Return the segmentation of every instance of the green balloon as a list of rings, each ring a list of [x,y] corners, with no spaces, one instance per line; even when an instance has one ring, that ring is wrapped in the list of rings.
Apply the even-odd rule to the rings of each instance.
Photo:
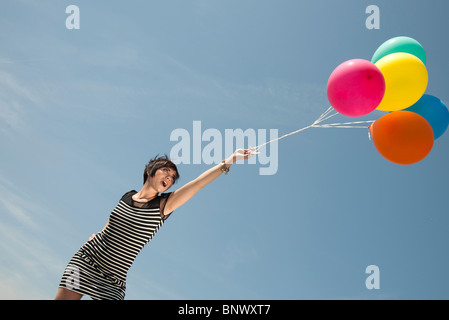
[[[426,54],[424,49],[419,42],[409,37],[401,36],[400,37],[396,37],[389,40],[383,43],[375,52],[372,58],[371,62],[375,63],[383,57],[393,53],[402,52],[408,53],[414,55],[420,59],[426,65]]]

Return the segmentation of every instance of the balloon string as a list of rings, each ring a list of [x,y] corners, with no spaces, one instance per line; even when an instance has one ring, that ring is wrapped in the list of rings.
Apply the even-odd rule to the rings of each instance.
[[[269,141],[255,147],[254,148],[253,152],[256,152],[266,145],[270,144],[271,143],[282,139],[288,136],[293,135],[300,132],[312,127],[314,125],[310,125],[308,126],[290,133],[284,135],[280,137]]]
[[[369,128],[369,125],[365,125],[363,126],[358,124],[372,124],[375,120],[362,121],[348,122],[342,123],[320,124],[322,122],[329,119],[338,114],[338,112],[332,113],[334,110],[332,106],[331,106],[316,120],[310,125],[287,134],[277,138],[264,143],[253,148],[252,152],[255,153],[263,147],[273,142],[278,141],[292,135],[296,134],[305,130],[313,127],[318,128],[362,128],[366,129]]]
[[[326,124],[320,125],[316,125],[313,127],[332,128],[367,128],[367,126],[356,126],[353,124],[358,124],[367,123],[371,124],[375,121],[372,120],[368,120],[370,121],[360,121],[354,122],[338,123]]]

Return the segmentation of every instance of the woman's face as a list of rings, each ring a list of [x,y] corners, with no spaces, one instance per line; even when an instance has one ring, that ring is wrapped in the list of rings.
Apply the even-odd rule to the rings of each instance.
[[[154,189],[158,191],[158,193],[162,193],[169,189],[173,184],[175,180],[176,172],[172,169],[166,167],[162,167],[156,171],[154,176],[150,178],[150,183]]]

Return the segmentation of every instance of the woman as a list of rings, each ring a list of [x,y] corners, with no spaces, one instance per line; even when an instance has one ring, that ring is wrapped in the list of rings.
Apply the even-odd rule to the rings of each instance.
[[[112,212],[108,221],[103,230],[90,238],[71,259],[64,271],[55,300],[76,300],[81,299],[83,295],[96,299],[124,299],[126,287],[126,276],[128,271],[137,255],[151,239],[171,213],[189,200],[202,188],[214,180],[225,171],[226,175],[234,161],[251,158],[253,149],[238,149],[228,158],[217,165],[209,169],[193,180],[173,192],[165,193],[180,176],[175,164],[166,157],[155,158],[149,162],[144,171],[144,184],[139,192],[131,191],[126,193]]]

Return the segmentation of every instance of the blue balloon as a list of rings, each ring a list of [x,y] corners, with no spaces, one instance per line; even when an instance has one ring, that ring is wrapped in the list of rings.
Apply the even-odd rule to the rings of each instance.
[[[435,140],[441,136],[445,132],[448,127],[449,123],[449,111],[443,101],[436,97],[430,95],[424,94],[418,102],[408,108],[403,110],[414,112],[424,117],[430,124],[433,130],[434,134]]]

